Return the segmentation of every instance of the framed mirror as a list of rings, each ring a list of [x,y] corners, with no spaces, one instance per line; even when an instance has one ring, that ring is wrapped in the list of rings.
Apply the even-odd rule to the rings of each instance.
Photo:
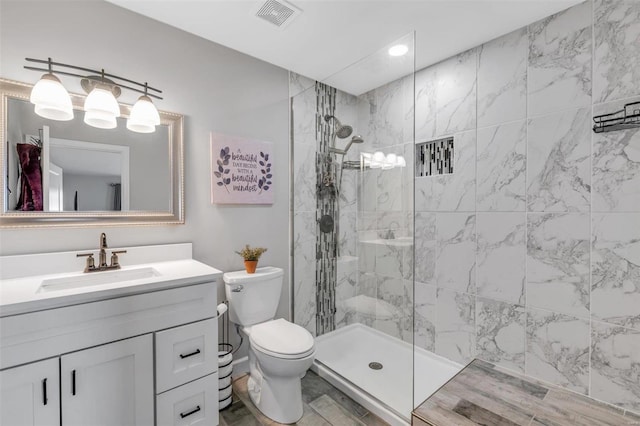
[[[3,194],[0,212],[0,227],[89,226],[152,224],[184,224],[183,115],[160,111],[161,123],[153,133],[135,133],[125,127],[132,105],[121,104],[117,128],[108,130],[91,127],[83,122],[84,95],[71,94],[75,117],[69,121],[57,121],[44,118],[36,114],[29,98],[33,85],[0,78],[0,130],[3,140],[0,150],[2,161],[2,182]]]

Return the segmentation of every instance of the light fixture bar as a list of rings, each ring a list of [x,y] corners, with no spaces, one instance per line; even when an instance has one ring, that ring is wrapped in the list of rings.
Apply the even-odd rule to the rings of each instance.
[[[118,82],[115,83],[121,87],[138,93],[145,94],[150,97],[161,100],[164,98],[152,93],[148,93],[149,90],[158,93],[162,93],[162,91],[149,85],[146,83],[140,83],[132,80],[108,73],[104,73],[104,70],[97,70],[56,62],[50,60],[43,60],[31,58],[25,58],[26,61],[38,63],[47,64],[47,68],[24,66],[25,69],[37,71],[41,71],[70,76],[81,78],[86,78],[87,76],[59,70],[51,70],[52,66],[64,67],[87,72],[113,79],[119,80],[139,86],[147,90],[147,91],[128,86],[123,85]]]

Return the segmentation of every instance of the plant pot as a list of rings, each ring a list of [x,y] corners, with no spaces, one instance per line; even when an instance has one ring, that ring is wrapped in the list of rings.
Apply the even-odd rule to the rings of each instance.
[[[255,261],[245,260],[244,262],[246,271],[248,274],[252,274],[255,273],[257,266],[258,262],[256,259]]]

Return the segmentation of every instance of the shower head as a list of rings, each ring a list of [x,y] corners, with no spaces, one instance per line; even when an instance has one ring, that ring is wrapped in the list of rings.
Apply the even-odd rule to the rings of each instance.
[[[348,137],[352,134],[353,130],[352,126],[348,125],[343,125],[335,116],[331,115],[325,115],[324,118],[326,122],[328,122],[333,119],[335,123],[334,126],[335,136],[341,139],[344,139]]]
[[[355,143],[357,144],[365,142],[361,135],[354,135],[347,145],[344,150],[338,149],[333,147],[329,148],[329,151],[343,155],[347,155],[346,154],[350,148],[351,145]]]

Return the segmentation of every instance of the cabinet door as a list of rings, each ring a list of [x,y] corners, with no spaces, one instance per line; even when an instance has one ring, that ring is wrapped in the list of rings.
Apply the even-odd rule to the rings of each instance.
[[[54,358],[19,367],[12,368],[0,372],[0,424],[13,426],[40,425],[60,425],[59,363],[59,358]]]
[[[66,426],[94,426],[133,425],[148,426],[154,424],[153,353],[152,336],[148,334],[139,337],[128,339],[62,356],[61,365],[62,423]]]

